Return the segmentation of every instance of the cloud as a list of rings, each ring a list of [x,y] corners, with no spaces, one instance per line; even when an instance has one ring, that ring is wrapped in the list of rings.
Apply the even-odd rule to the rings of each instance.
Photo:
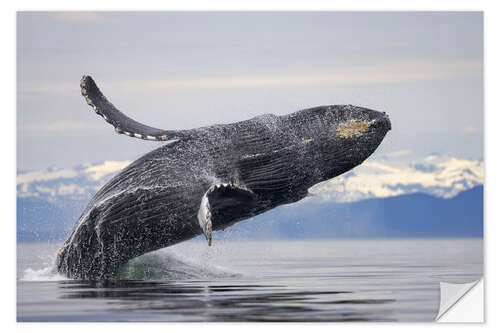
[[[463,129],[463,131],[464,133],[471,134],[479,133],[479,129],[475,127],[471,126],[468,126]]]
[[[245,73],[219,76],[215,75],[192,78],[148,79],[109,80],[105,82],[106,88],[125,93],[157,93],[174,90],[221,88],[229,89],[234,88],[284,86],[331,85],[347,86],[352,85],[396,83],[442,79],[482,72],[482,63],[477,61],[460,61],[458,62],[406,62],[382,64],[369,66],[362,66],[354,64],[329,64],[319,67],[307,68],[291,71],[260,74]],[[18,89],[23,93],[39,93],[57,95],[68,95],[79,89],[77,80],[70,82],[46,82],[42,85],[38,82],[23,82]]]
[[[101,17],[100,13],[96,12],[80,11],[70,11],[68,12],[51,12],[48,14],[54,18],[54,19],[66,22],[72,23],[77,22],[81,22],[94,21],[100,18]]]
[[[88,167],[83,171],[87,174],[89,174],[90,178],[94,180],[98,180],[102,178],[107,175],[115,173],[119,171],[131,163],[131,161],[106,161],[102,164]]]
[[[411,154],[412,152],[411,150],[405,149],[406,150],[401,150],[392,152],[385,154],[389,157],[398,157],[407,156]]]
[[[48,123],[32,124],[24,125],[18,128],[19,130],[26,131],[38,131],[57,132],[80,131],[85,131],[97,129],[101,129],[103,128],[102,124],[92,123],[79,122],[63,121]]]
[[[67,195],[80,194],[84,194],[85,192],[85,190],[81,187],[78,186],[74,184],[70,184],[68,185],[64,184],[60,184],[60,185],[57,190],[57,193],[60,195]]]
[[[326,84],[335,85],[348,85],[404,82],[439,79],[478,72],[482,70],[482,64],[478,62],[458,62],[436,63],[413,62],[413,63],[386,64],[376,66],[338,65],[312,69],[308,71],[252,75],[252,74],[216,77],[209,77],[190,79],[127,80],[110,82],[106,85],[112,86],[116,89],[132,92],[139,89],[150,91],[173,89],[249,87],[262,87],[273,86]]]
[[[66,178],[73,178],[79,175],[76,170],[70,169],[59,169],[57,170],[45,170],[29,172],[21,174],[16,176],[16,181],[18,185],[23,184],[27,184],[33,182],[49,181],[52,180]]]

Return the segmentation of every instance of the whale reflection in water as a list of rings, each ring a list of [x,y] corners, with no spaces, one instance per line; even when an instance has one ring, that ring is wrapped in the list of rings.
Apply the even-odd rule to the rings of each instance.
[[[216,282],[189,280],[180,282],[140,281],[90,281],[60,281],[59,286],[62,292],[60,299],[105,299],[112,303],[113,312],[129,315],[131,313],[154,314],[153,321],[300,321],[387,321],[391,319],[384,310],[382,316],[376,306],[381,306],[395,301],[390,298],[359,299],[352,292],[341,290],[337,291],[316,289],[307,291],[290,290],[287,286],[267,284],[246,284],[240,280],[234,285],[220,281]],[[364,308],[363,305],[372,305]]]

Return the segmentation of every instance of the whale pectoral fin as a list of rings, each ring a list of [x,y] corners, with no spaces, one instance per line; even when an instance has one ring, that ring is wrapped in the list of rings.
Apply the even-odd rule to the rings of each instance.
[[[156,128],[145,125],[134,120],[125,115],[111,104],[101,92],[94,81],[90,76],[83,76],[80,84],[81,88],[81,92],[85,99],[88,105],[90,105],[96,113],[104,118],[109,123],[113,126],[118,134],[123,134],[140,139],[156,141],[163,141],[180,139],[186,136],[182,131],[170,131]]]
[[[212,231],[226,227],[226,223],[236,219],[252,208],[255,202],[255,194],[249,190],[236,184],[228,183],[221,183],[210,187],[205,193],[201,201],[197,216],[199,224],[210,246],[212,241]]]
[[[273,151],[252,155],[244,156],[239,160],[237,165],[241,178],[249,188],[256,192],[268,192],[274,195],[279,195],[290,190],[291,179],[298,173],[293,170],[295,167],[293,161],[297,159],[295,155],[298,154],[292,149],[288,147]]]

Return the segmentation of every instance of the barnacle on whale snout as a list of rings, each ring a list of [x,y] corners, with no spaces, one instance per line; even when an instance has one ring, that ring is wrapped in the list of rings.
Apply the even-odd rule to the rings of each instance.
[[[371,125],[374,121],[363,121],[351,119],[349,121],[339,124],[336,133],[338,137],[345,138],[358,137],[362,135]]]

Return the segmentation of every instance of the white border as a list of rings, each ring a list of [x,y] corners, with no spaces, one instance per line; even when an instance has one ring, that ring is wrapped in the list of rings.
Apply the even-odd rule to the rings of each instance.
[[[498,100],[500,83],[498,34],[500,30],[500,16],[496,5],[499,1],[447,1],[423,0],[412,2],[379,0],[375,1],[288,1],[257,0],[242,2],[214,0],[208,2],[198,1],[180,1],[173,3],[143,0],[139,1],[116,1],[112,5],[108,2],[89,0],[83,2],[55,1],[23,1],[19,3],[4,1],[0,13],[3,50],[1,51],[3,80],[1,89],[3,98],[2,108],[3,125],[2,146],[2,211],[3,235],[2,246],[4,257],[7,262],[3,264],[2,284],[4,291],[2,299],[2,322],[5,330],[30,330],[49,329],[53,332],[88,331],[111,326],[99,324],[16,324],[15,240],[15,184],[16,162],[15,127],[16,88],[15,45],[16,41],[15,28],[15,11],[21,10],[208,10],[400,10],[485,10],[485,131],[486,135],[485,152],[486,172],[485,199],[485,251],[490,255],[498,251],[498,242],[492,238],[499,235],[498,228],[500,221],[497,211],[493,210],[500,197],[498,186],[498,174],[500,170],[498,155],[499,130],[498,130],[500,107]],[[426,330],[449,329],[456,331],[469,331],[473,329],[498,327],[498,316],[490,315],[496,312],[498,295],[498,265],[485,254],[485,289],[490,297],[486,296],[486,325],[469,325],[453,324],[445,325],[429,324],[327,324],[307,325],[307,329],[315,329],[329,332],[333,329],[357,330],[363,328],[381,332],[406,330],[420,331],[424,325]],[[237,330],[242,332],[266,329],[275,329],[279,326],[286,326],[287,331],[301,331],[305,328],[303,324],[249,324],[236,326],[229,324],[168,324],[148,324],[161,326],[148,329],[193,329],[206,331]],[[137,331],[137,324],[112,324],[113,328],[128,331]]]

